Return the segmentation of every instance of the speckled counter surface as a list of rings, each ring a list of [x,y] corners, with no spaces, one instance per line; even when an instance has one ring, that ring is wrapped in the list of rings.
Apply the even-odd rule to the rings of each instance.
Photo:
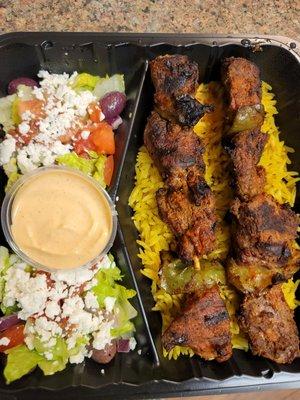
[[[281,35],[300,40],[300,0],[192,0],[84,0],[0,0],[0,33],[15,31],[106,31],[147,32],[218,33],[236,34],[249,33]]]

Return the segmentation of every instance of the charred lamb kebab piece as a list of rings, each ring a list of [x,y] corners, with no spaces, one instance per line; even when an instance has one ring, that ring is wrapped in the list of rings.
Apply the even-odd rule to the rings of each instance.
[[[164,333],[162,339],[163,344],[166,350],[171,350],[175,345],[188,346],[197,354],[207,360],[211,360],[215,359],[219,362],[228,360],[232,354],[230,327],[230,319],[224,303],[220,296],[218,286],[214,286],[189,294],[186,298],[185,305],[181,315],[175,319]]]
[[[203,106],[193,97],[198,84],[198,67],[196,63],[190,61],[187,56],[177,55],[167,55],[158,57],[150,63],[151,76],[155,89],[155,109],[149,117],[144,134],[144,142],[164,181],[164,187],[157,192],[156,196],[159,213],[163,221],[167,223],[174,234],[176,243],[174,249],[183,262],[188,264],[213,250],[215,242],[215,234],[216,218],[214,197],[204,178],[205,166],[203,159],[204,147],[191,126],[197,123],[204,113],[212,110],[211,106]],[[218,287],[211,285],[199,287],[193,284],[187,284],[188,289],[185,297],[184,306],[180,314],[173,320],[163,336],[163,345],[168,351],[177,345],[188,346],[193,349],[195,353],[206,359],[228,360],[232,353],[229,317],[224,303],[220,296]],[[186,271],[192,281],[194,276],[193,269],[189,266]]]
[[[242,303],[240,325],[248,336],[253,353],[261,355],[279,363],[289,363],[299,356],[299,341],[297,328],[292,313],[285,300],[280,285],[270,286],[291,277],[299,267],[299,256],[293,245],[297,236],[298,218],[288,205],[281,205],[271,196],[264,193],[265,179],[265,170],[258,164],[268,137],[260,130],[263,120],[263,109],[261,103],[261,84],[258,67],[246,59],[232,57],[223,61],[222,78],[228,102],[228,115],[224,138],[224,145],[231,158],[234,186],[237,197],[231,206],[232,228],[232,246],[231,255],[227,263],[227,274],[230,282],[242,292],[247,294]]]
[[[188,126],[194,126],[205,113],[211,111],[212,107],[207,105],[203,105],[195,99],[194,95],[198,86],[199,76],[199,72],[197,63],[190,61],[186,55],[166,55],[157,57],[150,63],[152,81],[155,87],[154,99],[156,108],[160,115],[164,118],[174,122],[178,122],[183,125]]]
[[[239,319],[240,324],[244,331],[248,333],[251,345],[251,349],[254,355],[259,355],[270,359],[280,364],[291,363],[295,358],[299,356],[299,346],[298,331],[293,316],[293,312],[288,306],[285,300],[281,289],[281,285],[277,284],[270,288],[268,288],[256,295],[251,294],[246,296],[241,306],[241,315]]]

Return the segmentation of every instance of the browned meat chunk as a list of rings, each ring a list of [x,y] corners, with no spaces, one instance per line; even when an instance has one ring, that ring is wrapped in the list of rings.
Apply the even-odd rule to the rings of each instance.
[[[168,352],[176,345],[187,346],[191,348],[198,355],[207,360],[215,359],[220,362],[228,360],[232,354],[230,327],[230,320],[224,303],[220,296],[218,286],[208,288],[203,292],[196,292],[188,296],[181,314],[175,318],[163,335],[162,339],[163,345]]]
[[[290,259],[292,255],[292,243],[297,236],[298,218],[288,205],[280,205],[272,196],[265,194],[261,194],[256,196],[247,202],[242,202],[236,198],[231,208],[231,212],[234,218],[233,225],[234,248],[235,258],[238,262],[247,263],[259,263],[262,265],[280,265],[284,266]]]
[[[203,147],[200,140],[190,128],[180,126],[165,120],[156,112],[152,112],[147,123],[144,134],[144,142],[150,154],[161,173],[167,186],[157,192],[157,202],[160,216],[170,227],[177,238],[178,246],[177,250],[180,257],[187,260],[192,260],[194,256],[200,256],[209,252],[213,249],[215,238],[215,226],[216,222],[214,198],[211,191],[203,177],[205,166],[203,160]]]
[[[155,58],[150,64],[151,75],[155,90],[154,100],[158,111],[162,117],[174,121],[178,121],[184,125],[191,126],[195,125],[205,112],[210,111],[212,107],[203,105],[196,100],[194,96],[198,83],[199,74],[198,69],[198,65],[194,62],[190,61],[188,57],[184,55],[163,55]]]
[[[257,295],[250,295],[246,296],[241,306],[241,316],[239,320],[242,329],[248,334],[253,354],[260,355],[278,363],[291,363],[295,358],[299,356],[299,342],[297,326],[293,318],[293,312],[288,306],[283,295],[280,283],[264,291]]]
[[[204,183],[206,190],[203,190],[203,194],[199,206],[192,202],[187,194],[181,191],[173,191],[169,189],[160,189],[157,193],[157,202],[160,215],[163,221],[167,223],[177,238],[177,252],[182,259],[191,260],[196,256],[201,256],[208,253],[213,250],[215,241],[215,226],[216,222],[215,211],[215,205],[212,193],[208,186]]]
[[[261,84],[259,68],[253,63],[246,59],[230,57],[223,61],[221,73],[222,77],[222,81],[225,87],[226,93],[228,97],[229,109],[229,113],[235,113],[239,108],[247,106],[253,106],[261,103]]]
[[[224,141],[224,146],[231,158],[232,164],[233,183],[237,196],[244,200],[248,200],[254,196],[263,192],[265,184],[265,171],[263,167],[257,165],[259,161],[268,137],[268,135],[260,131],[261,130],[257,128],[252,130],[246,130],[238,133],[231,137],[227,136]]]
[[[144,142],[151,157],[154,161],[167,185],[174,190],[177,189],[186,188],[187,182],[187,177],[189,177],[190,187],[195,188],[194,192],[197,193],[197,180],[202,181],[202,177],[205,170],[203,155],[204,149],[200,140],[195,134],[191,128],[186,127],[182,127],[174,123],[171,123],[162,118],[157,112],[152,112],[147,123],[144,134]]]

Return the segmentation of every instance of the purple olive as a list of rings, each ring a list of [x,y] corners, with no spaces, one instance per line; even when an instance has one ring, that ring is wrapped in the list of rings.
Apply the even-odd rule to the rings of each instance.
[[[126,98],[125,94],[117,91],[116,91],[105,94],[103,97],[100,101],[100,106],[102,111],[106,118],[111,119],[119,115],[123,110],[126,104]]]
[[[34,80],[30,78],[24,77],[21,77],[14,79],[8,84],[8,88],[7,90],[9,95],[16,93],[19,85],[23,85],[28,86],[33,88],[38,86],[38,83]]]
[[[97,362],[102,364],[106,364],[108,363],[115,357],[117,350],[116,342],[112,340],[111,344],[107,344],[103,350],[99,350],[93,349],[92,355],[92,359]]]

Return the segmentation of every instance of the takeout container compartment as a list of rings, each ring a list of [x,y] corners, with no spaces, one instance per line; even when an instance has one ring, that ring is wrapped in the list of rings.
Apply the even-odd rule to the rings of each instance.
[[[139,314],[135,321],[136,328],[137,348],[143,350],[140,356],[137,351],[118,355],[110,364],[103,366],[87,359],[83,365],[69,366],[65,371],[45,378],[39,370],[6,387],[1,374],[0,381],[0,392],[9,399],[16,398],[31,398],[35,394],[45,399],[65,396],[69,399],[83,398],[128,399],[154,398],[199,394],[222,393],[243,390],[256,390],[266,387],[300,387],[300,359],[295,360],[291,365],[281,366],[262,358],[237,350],[229,361],[219,364],[213,361],[206,362],[197,357],[181,357],[176,361],[163,358],[160,338],[161,332],[161,320],[159,314],[152,311],[153,303],[150,281],[140,274],[141,262],[138,257],[137,232],[132,221],[132,212],[127,203],[134,184],[136,154],[143,141],[143,132],[147,118],[153,107],[153,88],[148,69],[148,61],[160,54],[173,53],[185,54],[198,63],[201,80],[205,82],[220,79],[220,60],[229,56],[240,56],[252,59],[261,68],[261,77],[272,86],[277,100],[278,115],[276,122],[287,145],[295,148],[295,153],[291,154],[292,164],[289,169],[300,171],[300,137],[298,133],[300,113],[299,95],[300,89],[300,59],[295,50],[299,49],[299,44],[290,39],[282,37],[237,37],[192,35],[68,33],[13,33],[0,36],[0,95],[6,95],[6,86],[10,80],[19,76],[27,76],[35,78],[38,71],[43,68],[55,73],[83,71],[101,75],[119,73],[124,73],[128,101],[122,116],[124,122],[116,132],[115,172],[108,192],[115,201],[118,214],[118,229],[112,252],[124,275],[123,283],[136,289],[137,295],[132,302]],[[300,211],[300,194],[298,190],[295,210]],[[296,314],[296,320],[300,326],[300,310]],[[5,178],[2,173],[0,183],[4,188]],[[105,369],[105,375],[100,374],[101,369]]]

